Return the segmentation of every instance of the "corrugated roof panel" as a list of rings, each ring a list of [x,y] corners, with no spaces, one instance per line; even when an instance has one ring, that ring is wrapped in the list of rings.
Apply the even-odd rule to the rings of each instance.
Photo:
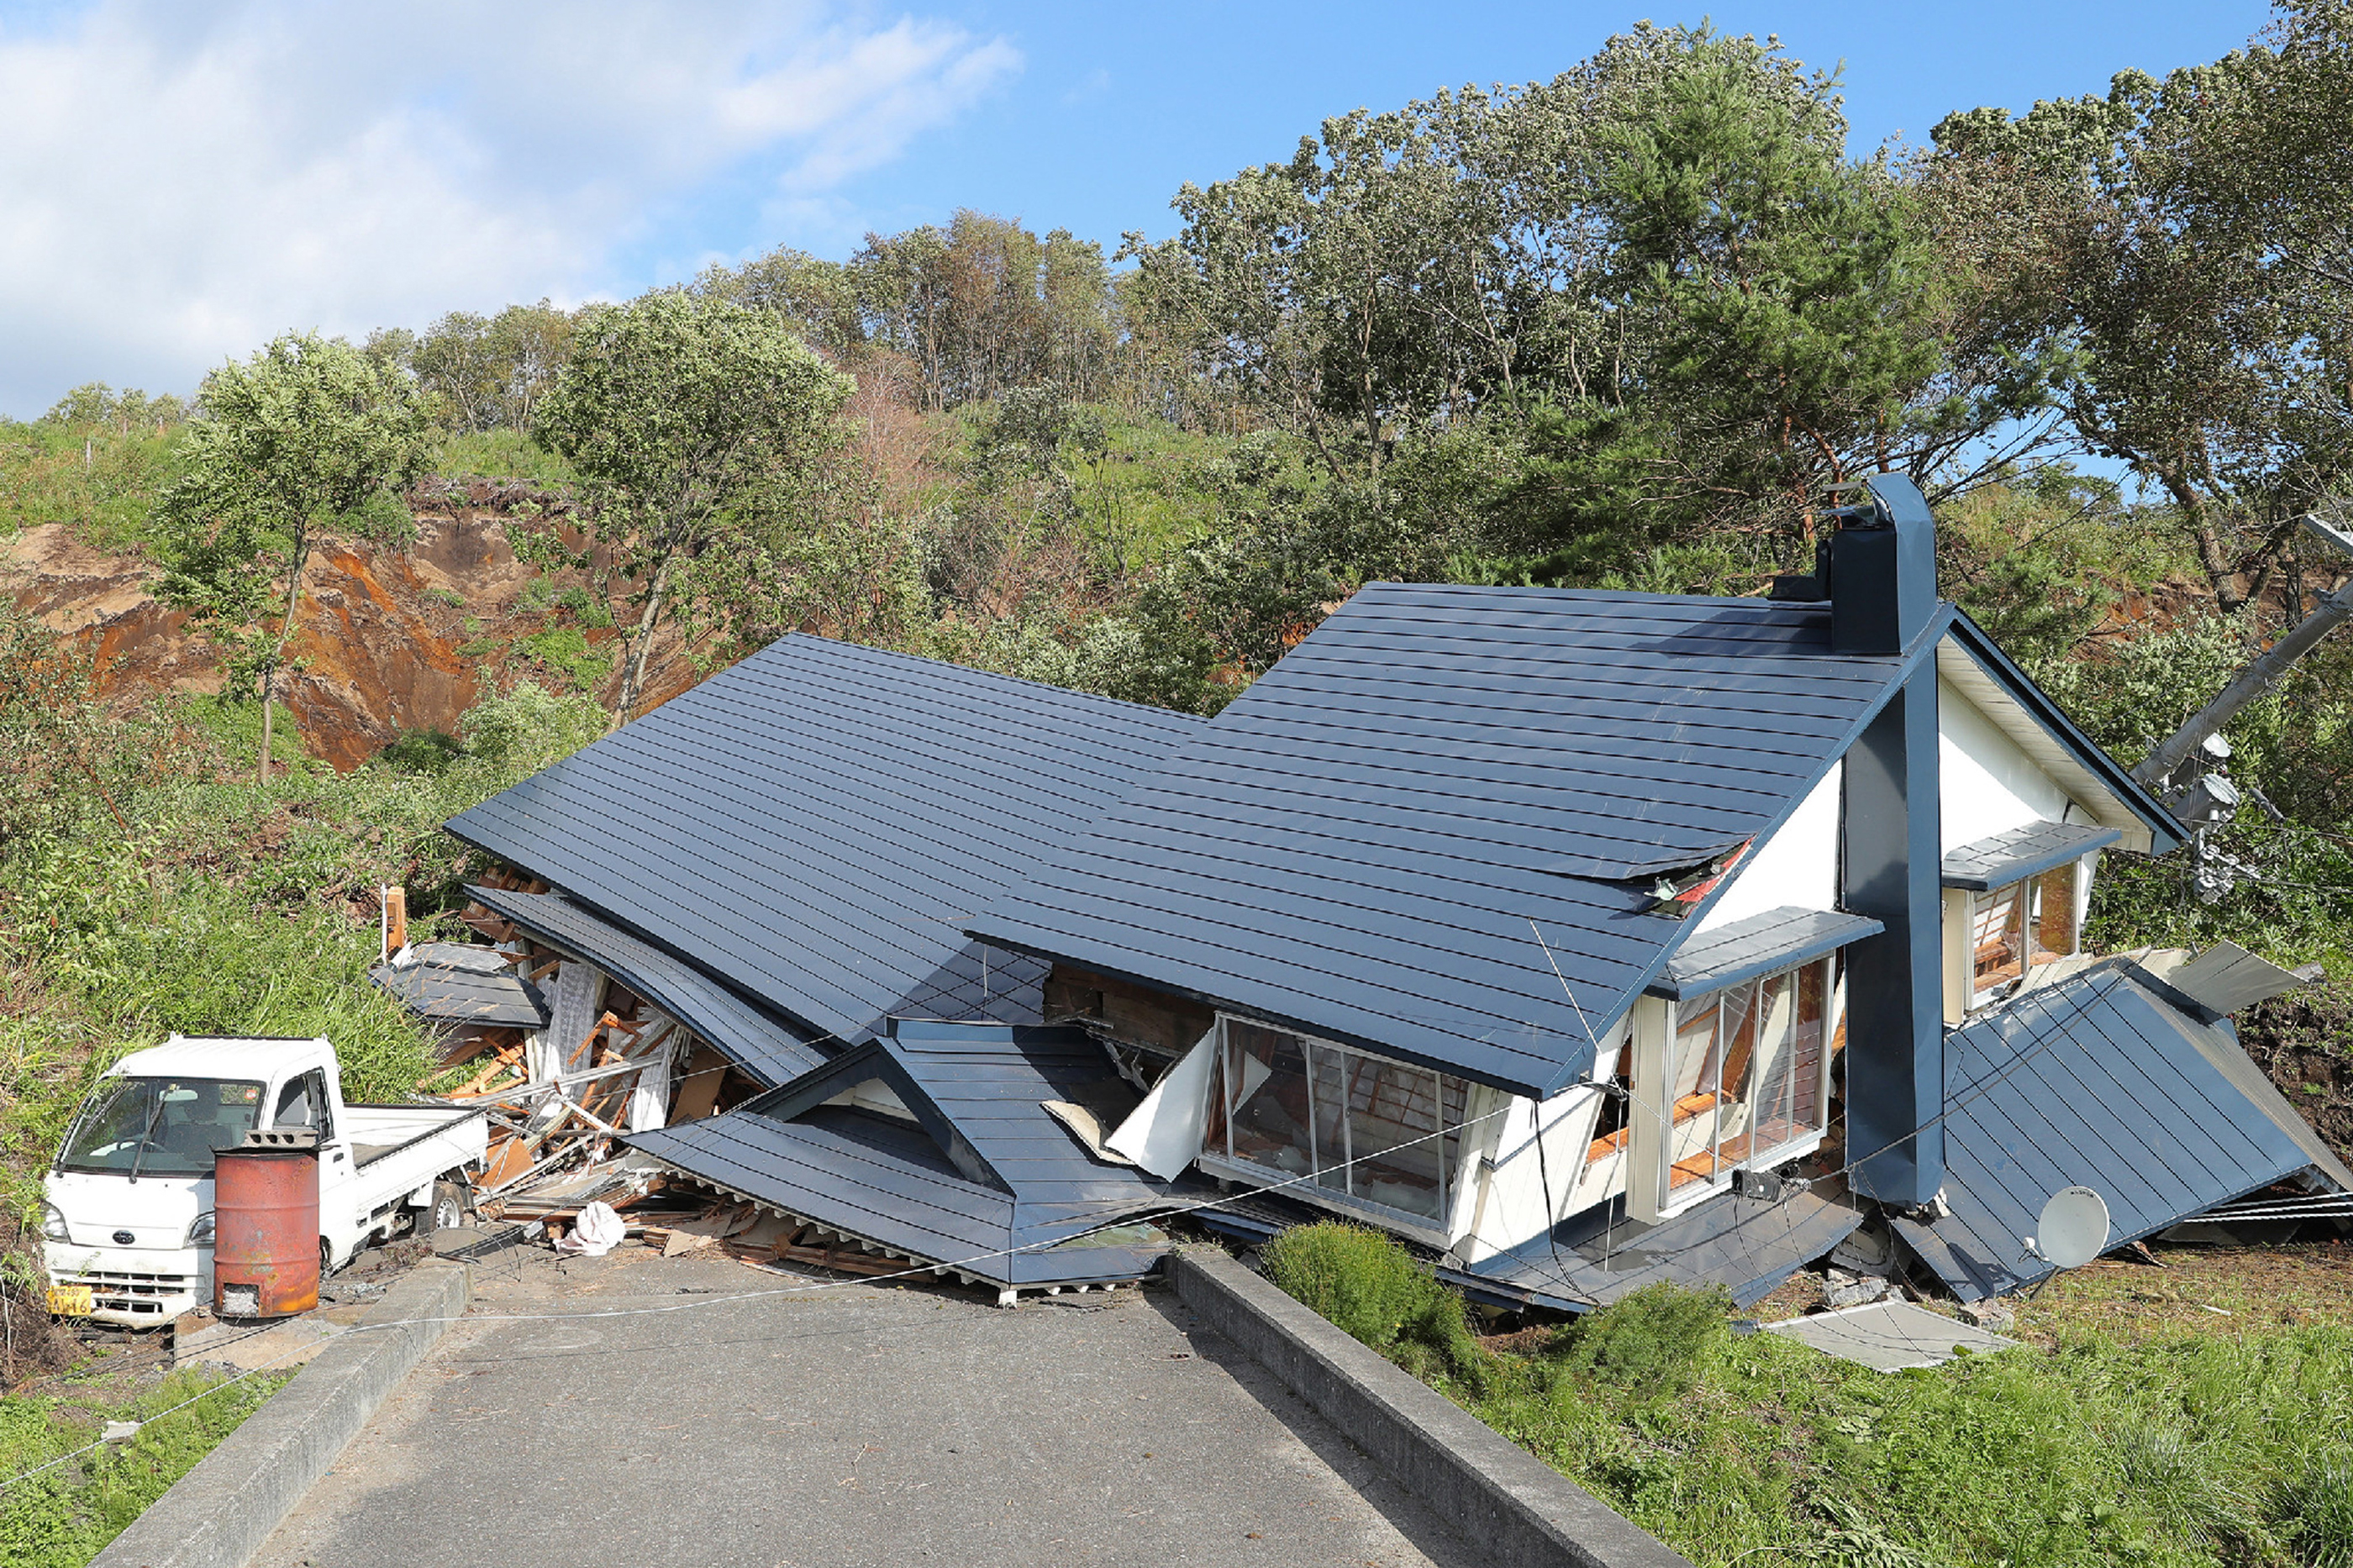
[[[1555,874],[1557,865],[1644,862],[1767,833],[1797,806],[1917,658],[1831,654],[1826,608],[1748,599],[1376,584],[1360,592],[1076,842],[992,905],[970,928],[992,941],[1189,994],[1531,1094],[1546,1095],[1586,1071],[1597,1037],[1622,1012],[1692,927],[1649,912],[1647,890]]]
[[[1908,1245],[1966,1300],[2009,1292],[2045,1276],[2050,1268],[2024,1252],[2044,1203],[2065,1186],[2084,1185],[2100,1192],[2111,1210],[2111,1246],[2123,1245],[2304,1170],[2342,1173],[2291,1110],[2284,1121],[2243,1085],[2244,1073],[2226,1069],[2227,1056],[2245,1060],[2225,1024],[2204,1024],[2181,1013],[2119,959],[2023,994],[1947,1037],[1946,1197],[1950,1213],[1927,1225],[1901,1217],[1894,1223]]]
[[[457,944],[434,943],[418,947],[416,961],[405,966],[385,962],[370,968],[370,978],[409,1010],[429,1020],[536,1030],[548,1021],[548,1004],[538,989],[514,973],[494,949],[459,949]],[[452,958],[450,950],[484,955],[498,968],[487,971],[476,958]]]
[[[456,836],[545,879],[586,904],[821,1032],[855,1041],[893,1012],[965,997],[980,966],[961,927],[988,900],[1074,834],[1202,722],[1197,719],[898,654],[796,634],[449,823]]]
[[[1667,1281],[1692,1288],[1720,1284],[1742,1308],[1766,1297],[1795,1270],[1830,1252],[1862,1224],[1863,1209],[1834,1181],[1772,1201],[1722,1195],[1654,1226],[1627,1221],[1614,1212],[1579,1214],[1546,1235],[1459,1271],[1483,1284],[1582,1304],[1605,1305],[1646,1286]]]
[[[679,958],[620,929],[558,894],[533,895],[484,887],[469,887],[468,893],[486,907],[513,921],[567,954],[588,962],[649,999],[738,1062],[755,1079],[771,1086],[795,1078],[825,1061],[825,1054],[791,1023],[732,991]]]
[[[1043,1107],[1114,1075],[1100,1047],[1081,1030],[972,1023],[902,1022],[893,1035],[844,1061],[721,1117],[628,1137],[628,1142],[680,1170],[881,1246],[1003,1283],[1036,1284],[1138,1278],[1150,1265],[1154,1249],[1054,1246],[1099,1226],[1152,1209],[1163,1201],[1169,1186],[1133,1168],[1095,1160]],[[939,1119],[1010,1188],[1010,1194],[965,1173],[923,1130],[822,1102],[783,1117],[792,1100],[834,1094],[863,1056],[922,1121]]]

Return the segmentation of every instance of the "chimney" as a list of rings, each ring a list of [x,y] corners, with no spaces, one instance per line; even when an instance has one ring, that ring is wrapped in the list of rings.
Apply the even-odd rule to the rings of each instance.
[[[1879,919],[1886,929],[1848,949],[1845,1067],[1846,1147],[1853,1191],[1899,1208],[1931,1203],[1943,1184],[1944,1026],[1942,1000],[1939,757],[1936,672],[1933,658],[1921,660],[1847,754],[1841,880],[1842,908]],[[1927,628],[1936,611],[1934,521],[1917,487],[1900,475],[1882,474],[1866,480],[1869,503],[1852,508],[1823,549],[1834,652],[1892,655],[1905,652]]]
[[[1841,653],[1892,654],[1902,653],[1928,625],[1936,606],[1935,526],[1924,497],[1908,478],[1882,473],[1863,481],[1869,499],[1864,504],[1841,510],[1841,526],[1824,542],[1822,577],[1831,609],[1832,650]]]

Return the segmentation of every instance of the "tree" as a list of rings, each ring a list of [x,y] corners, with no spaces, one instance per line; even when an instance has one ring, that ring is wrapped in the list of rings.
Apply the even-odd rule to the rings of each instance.
[[[488,318],[470,311],[446,312],[415,344],[409,359],[420,386],[437,405],[437,415],[450,430],[462,434],[490,429],[498,423],[500,399],[508,370]]]
[[[668,290],[583,315],[572,357],[537,413],[535,437],[571,460],[586,487],[592,532],[613,573],[631,584],[639,615],[623,634],[627,654],[612,721],[617,728],[631,717],[643,690],[653,634],[675,607],[672,590],[699,593],[691,566],[702,558],[738,548],[760,529],[788,516],[795,489],[844,438],[839,417],[852,384],[817,356],[781,316],[723,300]]]
[[[2012,231],[2033,235],[2048,283],[2020,291],[2020,331],[2057,330],[2081,345],[2083,372],[2067,392],[2067,416],[2083,447],[2123,462],[2162,491],[2221,607],[2231,612],[2256,599],[2295,536],[2295,519],[2353,478],[2353,423],[2345,392],[2353,375],[2353,5],[2316,0],[2284,6],[2270,43],[2155,79],[2137,71],[2117,75],[2107,96],[2042,103],[2017,121],[1992,108],[1950,116],[1935,130],[1939,163],[2007,197],[2002,213]]]
[[[510,305],[491,321],[487,333],[490,362],[497,384],[493,406],[493,419],[522,434],[530,431],[542,399],[554,384],[570,353],[575,329],[573,318],[543,299],[534,306]]]
[[[247,657],[231,663],[253,665],[264,717],[258,777],[268,780],[276,680],[295,624],[311,541],[322,528],[345,528],[383,537],[404,535],[412,524],[396,495],[424,470],[427,456],[427,430],[413,382],[396,372],[385,370],[343,341],[307,333],[282,335],[241,364],[232,362],[211,374],[202,385],[200,413],[181,446],[185,474],[161,494],[156,509],[166,570],[162,593],[222,631]]]

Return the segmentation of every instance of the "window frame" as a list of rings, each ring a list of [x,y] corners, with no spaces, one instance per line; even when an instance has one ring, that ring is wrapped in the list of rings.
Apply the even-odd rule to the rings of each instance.
[[[1482,1087],[1475,1080],[1331,1040],[1265,1020],[1221,1011],[1217,1016],[1209,1107],[1198,1166],[1208,1173],[1257,1185],[1279,1184],[1282,1194],[1360,1218],[1441,1247],[1451,1244],[1465,1192],[1475,1193],[1475,1173],[1482,1145],[1468,1132],[1476,1120],[1472,1104]],[[1455,1152],[1451,1162],[1443,1154],[1448,1140],[1440,1137],[1438,1214],[1434,1218],[1324,1184],[1317,1133],[1323,1111],[1315,1098],[1320,1061],[1337,1058],[1344,1063],[1350,1058],[1430,1079],[1440,1130],[1451,1132]],[[1237,1102],[1230,1092],[1229,1066],[1235,1057],[1229,1028],[1236,1025],[1287,1037],[1298,1045],[1310,1109],[1307,1173],[1292,1172],[1232,1152],[1235,1115],[1258,1091]],[[1346,1169],[1354,1180],[1353,1116],[1345,1112],[1337,1118]],[[1459,1120],[1446,1122],[1449,1081],[1461,1086]]]
[[[1655,1067],[1664,1081],[1651,1094],[1637,1087],[1630,1102],[1627,1148],[1630,1194],[1636,1164],[1653,1181],[1659,1218],[1679,1214],[1727,1190],[1737,1169],[1771,1169],[1815,1151],[1826,1139],[1832,1058],[1841,1018],[1845,978],[1840,951],[1708,991],[1662,1003],[1662,1024]],[[1793,1101],[1789,1119],[1797,1131],[1762,1149],[1754,1146],[1758,1110],[1755,1079],[1770,988],[1778,984],[1788,999],[1787,1061],[1778,1070],[1793,1084],[1804,1048],[1805,972],[1820,974],[1819,1042],[1808,1113],[1800,1117]],[[1685,1030],[1703,1015],[1715,1014],[1698,1077],[1714,1077],[1713,1103],[1679,1117],[1675,1111],[1683,1098],[1673,1094],[1683,1077]],[[1724,1120],[1728,1108],[1736,1105],[1746,1110],[1748,1147],[1734,1159],[1724,1158]],[[1746,1098],[1730,1100],[1720,1080],[1736,1047],[1746,1049],[1737,1080],[1746,1087]],[[1704,1146],[1678,1156],[1683,1128],[1704,1116],[1712,1118]],[[1677,1181],[1677,1167],[1704,1152],[1711,1163],[1706,1173]],[[1736,993],[1746,993],[1746,1004],[1738,1019],[1727,1023],[1725,1003]],[[1649,1065],[1637,1051],[1635,1071]]]
[[[2082,954],[2084,860],[2079,858],[2009,883],[1968,894],[1961,939],[1966,1015],[1988,1007],[2016,993],[2038,967]],[[2007,898],[2013,912],[2004,920],[2002,933],[2006,939],[2013,933],[2021,956],[2016,973],[1985,983],[1978,954],[1985,944],[1978,939],[1986,911]],[[2050,900],[2063,877],[2064,905],[2060,911],[2070,944],[2064,952],[2043,945],[2042,939],[2052,915]]]

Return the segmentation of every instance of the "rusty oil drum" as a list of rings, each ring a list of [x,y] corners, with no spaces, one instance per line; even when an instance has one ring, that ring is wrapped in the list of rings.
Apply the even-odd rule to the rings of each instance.
[[[215,1168],[214,1310],[222,1318],[274,1318],[299,1314],[316,1307],[321,1276],[318,1152],[315,1131],[254,1131],[242,1145],[216,1152]]]

